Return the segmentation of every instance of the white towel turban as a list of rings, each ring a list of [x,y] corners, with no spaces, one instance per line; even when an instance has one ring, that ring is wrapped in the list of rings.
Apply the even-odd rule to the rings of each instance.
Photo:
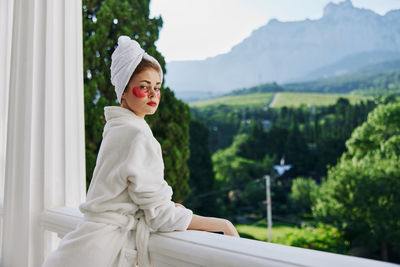
[[[143,58],[153,62],[159,66],[161,79],[163,78],[162,70],[160,65],[156,59],[149,55],[142,49],[137,41],[131,39],[127,36],[120,36],[118,39],[118,46],[113,53],[111,59],[112,59],[111,66],[111,83],[114,85],[116,94],[119,102],[121,103],[121,97],[134,71],[139,64]]]

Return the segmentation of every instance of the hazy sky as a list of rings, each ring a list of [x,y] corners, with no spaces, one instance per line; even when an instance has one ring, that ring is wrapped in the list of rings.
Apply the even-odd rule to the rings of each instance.
[[[267,23],[270,19],[275,18],[281,21],[293,21],[307,19],[319,19],[322,15],[324,6],[330,2],[340,3],[344,0],[151,0],[151,16],[161,15],[164,23],[160,33],[160,37],[156,44],[158,49],[163,55],[167,61],[202,59],[228,52],[234,46],[250,35],[253,30]],[[352,0],[353,6],[370,9],[382,15],[393,9],[400,9],[400,0]]]

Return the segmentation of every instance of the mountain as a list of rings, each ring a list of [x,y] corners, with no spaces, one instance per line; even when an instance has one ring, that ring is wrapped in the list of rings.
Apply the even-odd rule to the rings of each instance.
[[[369,65],[342,75],[334,77],[315,80],[306,82],[290,83],[282,85],[284,91],[293,92],[304,92],[327,93],[335,93],[339,94],[348,93],[353,93],[372,96],[393,94],[400,95],[400,60],[395,60],[393,61],[383,62]]]
[[[244,96],[259,93],[298,92],[307,93],[332,94],[355,94],[367,96],[383,96],[391,94],[400,95],[400,59],[371,64],[344,74],[333,77],[301,82],[289,83],[279,85],[276,83],[269,83],[263,84],[253,87],[236,90],[232,91],[225,96],[243,95]]]
[[[365,52],[351,55],[340,60],[334,63],[324,66],[313,71],[302,77],[302,80],[306,81],[309,80],[315,80],[323,78],[329,78],[339,76],[350,72],[359,70],[364,67],[374,68],[374,72],[387,70],[387,68],[391,66],[388,61],[392,61],[400,58],[400,52],[382,51],[374,51],[372,52]]]
[[[265,25],[252,32],[252,34],[242,42],[232,48],[230,52],[203,60],[193,61],[175,61],[167,64],[166,84],[173,89],[178,97],[189,92],[198,94],[200,98],[204,91],[209,95],[219,95],[235,89],[252,87],[260,84],[272,82],[282,83],[303,80],[305,76],[317,70],[351,56],[364,53],[375,54],[400,53],[400,10],[391,11],[382,16],[370,10],[357,8],[352,5],[351,1],[348,0],[337,4],[331,3],[326,6],[322,18],[315,20],[307,20],[292,22],[281,22],[275,19],[271,20]],[[380,62],[377,58],[374,62]]]
[[[367,65],[354,71],[356,73],[368,74],[381,73],[393,71],[397,71],[396,70],[400,71],[400,59],[396,59],[398,60],[393,60]]]

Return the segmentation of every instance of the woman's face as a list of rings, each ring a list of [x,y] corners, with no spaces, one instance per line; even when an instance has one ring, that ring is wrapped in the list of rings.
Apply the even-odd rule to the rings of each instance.
[[[121,99],[121,106],[130,110],[138,116],[144,118],[145,115],[149,115],[154,114],[158,107],[160,99],[161,78],[159,72],[151,68],[147,68],[139,73],[134,75],[129,83],[126,91],[122,94]]]

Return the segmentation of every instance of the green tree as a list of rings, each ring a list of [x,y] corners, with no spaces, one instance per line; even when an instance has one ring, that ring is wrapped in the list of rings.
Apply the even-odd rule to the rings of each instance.
[[[193,119],[190,123],[190,157],[188,163],[190,171],[190,176],[189,185],[191,190],[191,194],[185,202],[186,206],[194,211],[196,214],[212,216],[217,216],[215,204],[216,200],[215,194],[207,194],[214,189],[214,176],[213,167],[211,159],[211,155],[208,148],[208,143],[209,131],[204,124]]]
[[[265,198],[265,189],[263,180],[259,180],[262,176],[270,172],[273,163],[275,159],[266,155],[262,160],[254,160],[240,156],[241,147],[248,142],[249,138],[248,134],[241,134],[236,136],[232,145],[227,148],[218,151],[213,154],[212,158],[216,180],[216,189],[222,189],[224,193],[228,191],[223,189],[229,189],[229,196],[223,195],[221,202],[225,207],[221,208],[222,212],[226,212],[222,216],[243,215],[247,212],[261,216],[265,210],[265,206],[262,206],[261,200]]]
[[[248,134],[241,134],[236,136],[231,146],[223,150],[219,150],[213,154],[212,159],[217,182],[221,186],[228,186],[235,187],[255,179],[259,178],[266,173],[269,173],[272,162],[271,158],[267,157],[264,160],[258,161],[246,158],[240,156],[240,149],[244,143],[248,142]]]
[[[290,172],[296,175],[302,175],[306,174],[309,169],[309,153],[307,143],[304,137],[299,128],[297,121],[293,118],[292,124],[290,128],[285,147],[285,159],[288,164],[292,164],[294,166],[292,171]]]
[[[311,213],[311,207],[314,200],[317,194],[318,186],[314,179],[310,178],[298,177],[292,181],[290,197],[294,202],[296,207],[298,208],[300,213]]]
[[[191,191],[196,194],[212,190],[214,182],[214,175],[212,167],[211,155],[208,148],[208,138],[209,132],[206,126],[202,122],[192,120],[190,123],[190,150],[191,152],[188,164],[190,168],[190,179],[189,183],[191,187]]]
[[[355,130],[346,144],[348,151],[343,154],[338,164],[328,170],[328,177],[321,186],[318,197],[312,208],[314,216],[327,222],[333,222],[341,226],[347,231],[353,247],[363,247],[365,254],[360,255],[387,260],[400,261],[400,204],[400,195],[398,191],[400,187],[400,102],[386,105],[380,105],[368,115],[367,121]]]
[[[90,181],[96,161],[97,155],[102,137],[102,132],[105,121],[104,116],[104,107],[117,104],[115,93],[110,81],[110,75],[111,55],[117,44],[117,40],[120,35],[127,35],[138,41],[147,52],[157,59],[165,72],[165,61],[161,54],[156,50],[155,43],[159,36],[159,31],[162,26],[162,21],[161,17],[149,18],[149,0],[83,0],[83,44],[85,122],[86,158],[86,175],[87,185]],[[173,93],[167,88],[163,88],[159,110],[156,114],[147,119],[154,132],[155,136],[161,144],[165,161],[166,179],[172,186],[174,190],[174,201],[183,200],[189,192],[187,181],[190,173],[186,165],[189,154],[188,126],[190,117],[188,106],[175,98]]]
[[[284,155],[286,150],[286,146],[287,140],[289,133],[288,129],[284,128],[285,127],[272,126],[270,130],[268,131],[267,136],[267,153],[270,155],[275,155],[275,156],[278,160],[282,158]]]
[[[255,121],[253,120],[250,125],[249,133],[246,142],[242,143],[239,148],[239,155],[245,158],[256,160],[262,160],[267,152],[267,135],[259,121]]]

